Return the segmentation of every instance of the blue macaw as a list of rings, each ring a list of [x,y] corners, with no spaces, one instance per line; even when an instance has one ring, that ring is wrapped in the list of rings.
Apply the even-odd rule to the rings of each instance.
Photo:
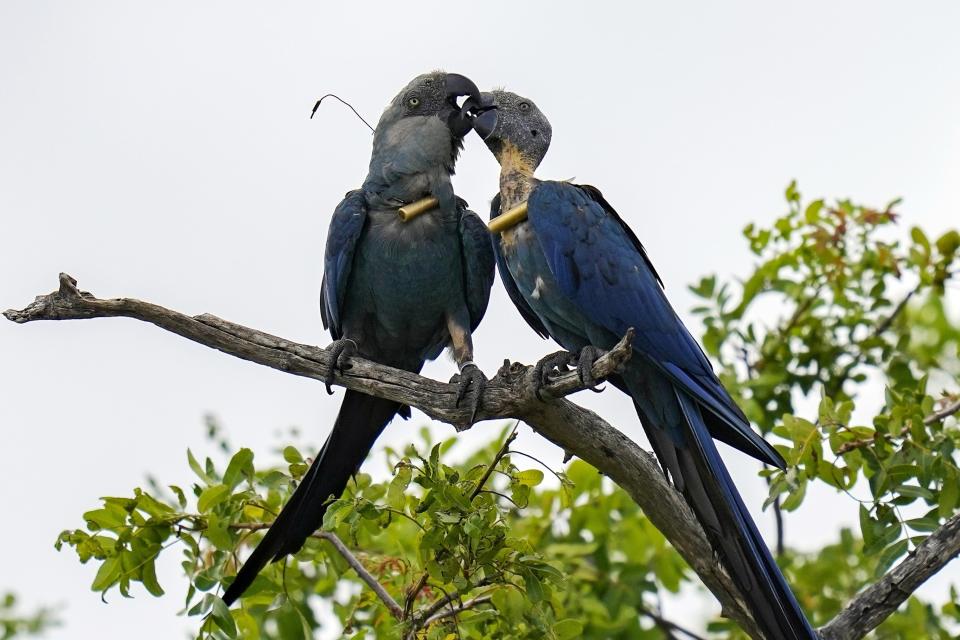
[[[552,132],[550,123],[531,100],[502,90],[484,94],[473,125],[501,166],[500,189],[492,204],[491,227],[504,226],[493,238],[498,270],[511,299],[530,326],[541,336],[550,336],[571,353],[552,354],[537,364],[541,383],[553,369],[575,363],[585,383],[593,385],[589,367],[602,350],[611,348],[631,326],[634,330],[633,354],[624,371],[609,381],[631,397],[647,435],[664,470],[692,508],[716,552],[739,587],[755,620],[769,640],[812,639],[816,636],[759,533],[717,451],[714,437],[766,463],[784,469],[785,463],[777,451],[758,435],[718,379],[705,355],[668,302],[659,277],[640,241],[595,187],[535,179],[534,172],[548,150]],[[499,223],[492,222],[509,211]]]
[[[348,193],[333,213],[326,246],[321,297],[321,319],[336,341],[331,345],[334,363],[328,375],[328,392],[334,367],[342,369],[352,354],[393,367],[419,373],[425,361],[436,358],[449,346],[460,369],[458,401],[470,401],[471,422],[486,378],[473,362],[472,334],[485,314],[495,270],[493,252],[484,222],[455,194],[450,180],[464,137],[471,129],[471,108],[481,97],[478,89],[467,77],[437,71],[416,77],[390,103],[376,126],[368,175],[360,189]],[[241,595],[267,563],[297,552],[320,525],[330,497],[339,497],[384,428],[398,414],[409,418],[409,406],[347,390],[329,438],[294,493],[223,596],[228,605]],[[405,221],[398,215],[398,208],[431,196],[437,200],[433,209]]]

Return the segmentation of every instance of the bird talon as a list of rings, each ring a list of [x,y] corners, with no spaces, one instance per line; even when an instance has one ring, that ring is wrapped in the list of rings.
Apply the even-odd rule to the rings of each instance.
[[[345,338],[336,340],[328,347],[331,357],[331,363],[326,373],[324,380],[326,390],[329,395],[333,395],[332,385],[337,371],[341,373],[353,367],[347,360],[353,355],[357,353],[357,345],[353,340]]]
[[[581,382],[585,388],[596,393],[602,392],[604,388],[599,386],[600,381],[595,378],[592,373],[592,367],[595,362],[606,353],[605,351],[593,346],[587,346],[580,350],[580,352],[575,356],[578,375]]]
[[[467,429],[474,424],[476,414],[480,404],[482,393],[487,384],[488,380],[481,370],[473,362],[464,366],[460,373],[452,377],[450,382],[459,384],[455,406],[459,408],[465,399],[469,402],[470,412],[468,420],[464,425],[456,425],[458,432]]]
[[[558,351],[541,358],[536,364],[534,368],[535,395],[541,401],[546,401],[550,400],[542,394],[544,388],[549,382],[552,373],[563,373],[568,371],[568,366],[573,362],[574,356],[570,352],[564,351]]]

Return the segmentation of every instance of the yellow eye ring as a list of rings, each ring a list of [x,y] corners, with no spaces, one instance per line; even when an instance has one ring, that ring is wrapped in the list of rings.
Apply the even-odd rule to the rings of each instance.
[[[407,102],[408,106],[412,108],[416,108],[420,104],[420,100],[418,97],[414,96],[409,98]]]

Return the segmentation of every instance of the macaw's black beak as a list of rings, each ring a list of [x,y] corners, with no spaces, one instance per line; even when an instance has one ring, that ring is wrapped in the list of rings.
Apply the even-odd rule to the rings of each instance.
[[[473,126],[473,116],[470,109],[470,105],[480,103],[481,99],[478,87],[467,77],[452,73],[445,76],[446,97],[453,110],[448,119],[447,124],[452,134],[456,137],[461,138],[467,134]],[[467,97],[462,105],[458,104],[458,98]]]
[[[478,105],[471,105],[471,113],[473,120],[472,124],[474,129],[483,140],[487,140],[493,133],[496,127],[498,119],[498,114],[496,105],[492,104],[482,104]]]

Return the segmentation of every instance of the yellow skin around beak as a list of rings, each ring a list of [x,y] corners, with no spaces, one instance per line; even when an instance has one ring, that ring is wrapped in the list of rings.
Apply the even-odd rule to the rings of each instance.
[[[421,214],[436,208],[440,202],[436,197],[430,196],[406,205],[398,209],[398,215],[402,221],[406,222]]]
[[[524,202],[520,204],[490,221],[488,228],[491,233],[500,233],[519,224],[527,218],[527,203]]]

